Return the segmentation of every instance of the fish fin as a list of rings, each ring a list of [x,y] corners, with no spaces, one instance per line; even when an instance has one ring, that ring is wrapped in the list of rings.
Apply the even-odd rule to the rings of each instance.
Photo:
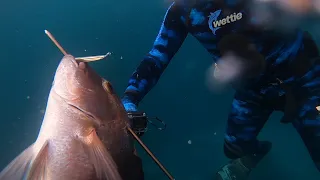
[[[47,169],[48,159],[48,150],[49,144],[47,140],[43,145],[32,163],[32,165],[28,175],[28,180],[45,180],[47,179],[48,171],[47,173],[48,167]]]
[[[33,146],[34,145],[31,145],[21,153],[4,168],[0,173],[0,180],[10,180],[8,179],[17,180],[22,180],[26,176],[33,158],[34,157]]]
[[[93,131],[87,136],[82,139],[82,140],[85,145],[85,149],[86,149],[89,156],[90,162],[94,164],[93,165],[95,169],[97,178],[100,179],[104,179],[104,178],[112,180],[122,180],[122,179],[118,171],[118,168],[111,155],[108,151],[104,146],[104,145],[98,136],[95,130],[91,130]]]

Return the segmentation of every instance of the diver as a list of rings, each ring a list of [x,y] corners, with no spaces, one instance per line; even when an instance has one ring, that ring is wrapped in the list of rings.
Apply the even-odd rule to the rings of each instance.
[[[249,0],[177,0],[171,4],[166,13],[159,32],[150,51],[143,59],[131,77],[122,99],[122,103],[129,114],[132,127],[138,124],[141,131],[141,123],[135,123],[147,117],[140,112],[137,107],[146,94],[154,87],[162,74],[189,34],[196,38],[206,49],[211,55],[219,71],[219,61],[223,61],[223,57],[231,52],[236,55],[245,67],[239,76],[230,82],[236,91],[232,104],[232,108],[227,121],[227,126],[225,134],[224,154],[231,160],[217,171],[215,178],[222,180],[247,179],[250,173],[270,150],[272,145],[270,141],[261,141],[256,138],[273,111],[280,111],[284,112],[281,123],[292,123],[304,142],[316,167],[320,172],[320,117],[316,107],[320,105],[320,61],[318,49],[313,39],[309,33],[300,29],[297,29],[284,33],[273,28],[256,24],[250,10]]]

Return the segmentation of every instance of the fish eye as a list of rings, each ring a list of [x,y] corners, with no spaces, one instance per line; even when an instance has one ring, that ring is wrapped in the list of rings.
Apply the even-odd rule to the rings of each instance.
[[[103,86],[106,91],[112,94],[114,94],[114,90],[112,84],[108,81],[105,80],[103,83]]]

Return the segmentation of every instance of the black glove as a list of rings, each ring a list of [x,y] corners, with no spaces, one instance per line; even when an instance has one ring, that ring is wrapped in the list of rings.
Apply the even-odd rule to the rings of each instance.
[[[138,137],[141,137],[147,130],[148,119],[147,118],[146,113],[142,112],[127,112],[128,116],[131,126],[132,130],[136,133]]]

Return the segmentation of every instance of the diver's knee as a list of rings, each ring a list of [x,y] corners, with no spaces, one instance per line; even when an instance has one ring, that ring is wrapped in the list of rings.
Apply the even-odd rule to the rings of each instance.
[[[224,147],[224,152],[225,156],[231,159],[234,159],[243,157],[251,154],[255,154],[262,157],[268,153],[271,149],[272,147],[272,143],[268,141],[263,141],[243,142],[230,141],[227,137],[225,140]]]
[[[244,156],[243,149],[241,146],[234,141],[230,141],[230,140],[226,138],[224,144],[224,153],[227,158],[232,159],[236,159],[241,157]]]
[[[225,145],[224,146],[224,153],[227,158],[232,159],[236,159],[240,157],[239,155],[235,153]]]

